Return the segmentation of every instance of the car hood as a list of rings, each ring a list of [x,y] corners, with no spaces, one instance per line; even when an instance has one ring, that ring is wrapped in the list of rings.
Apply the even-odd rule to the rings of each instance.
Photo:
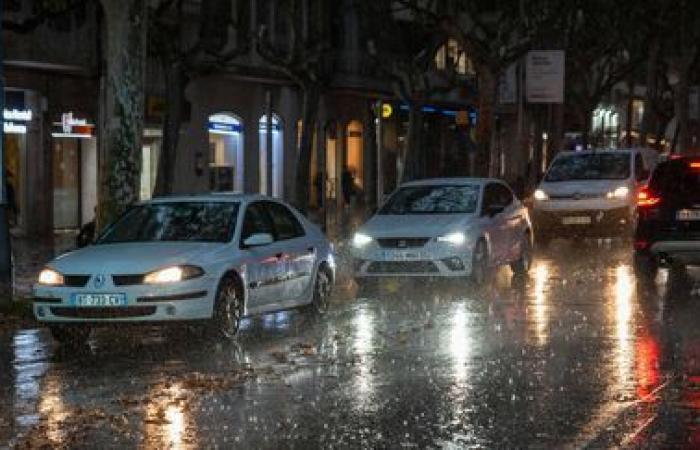
[[[202,259],[204,255],[211,255],[221,249],[225,245],[220,243],[165,242],[139,243],[120,243],[89,246],[63,255],[52,261],[49,266],[62,273],[71,274],[141,274],[165,267],[178,264],[198,264]]]
[[[628,186],[628,180],[571,180],[573,181],[550,182],[542,182],[539,187],[549,195],[572,196],[575,194],[599,194],[603,195],[621,186]]]
[[[378,215],[374,216],[364,225],[358,231],[375,238],[390,237],[434,237],[442,235],[446,233],[462,230],[474,221],[475,216],[466,214],[454,215],[449,214],[441,215],[424,215]]]

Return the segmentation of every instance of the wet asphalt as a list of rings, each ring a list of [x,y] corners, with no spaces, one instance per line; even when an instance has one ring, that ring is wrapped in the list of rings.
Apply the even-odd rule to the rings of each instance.
[[[513,279],[508,268],[499,269],[489,287],[475,290],[465,282],[385,281],[378,291],[360,292],[342,276],[329,313],[321,319],[305,312],[287,311],[247,320],[237,342],[215,342],[195,338],[177,329],[103,329],[79,348],[61,348],[42,327],[0,331],[0,448],[337,448],[700,448],[700,301],[691,285],[684,289],[667,289],[663,271],[652,288],[637,287],[627,243],[592,241],[575,243],[557,242],[537,255],[528,280]]]

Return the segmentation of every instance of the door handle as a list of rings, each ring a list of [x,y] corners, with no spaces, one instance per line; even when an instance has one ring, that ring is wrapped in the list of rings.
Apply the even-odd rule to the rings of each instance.
[[[315,254],[315,248],[313,247],[308,247],[307,249],[307,253],[310,254]]]

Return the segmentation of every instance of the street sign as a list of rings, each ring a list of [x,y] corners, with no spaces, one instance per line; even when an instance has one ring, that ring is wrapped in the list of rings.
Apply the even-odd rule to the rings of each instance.
[[[558,50],[550,50],[546,51],[531,51],[527,54],[526,61],[526,95],[528,103],[563,103],[564,99],[565,52]]]

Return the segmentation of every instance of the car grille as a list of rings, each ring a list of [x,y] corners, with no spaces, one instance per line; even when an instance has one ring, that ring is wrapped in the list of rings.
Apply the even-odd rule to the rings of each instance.
[[[90,278],[90,275],[63,275],[64,281],[64,286],[71,287],[85,287],[88,282]]]
[[[144,275],[140,274],[130,274],[128,275],[113,275],[112,279],[114,286],[123,286],[138,285],[143,283]]]
[[[582,200],[587,199],[602,198],[606,197],[606,193],[575,193],[573,194],[549,194],[549,199],[560,200]]]
[[[376,261],[369,264],[367,271],[370,273],[385,274],[400,273],[435,273],[439,272],[437,267],[432,261]]]
[[[156,306],[140,306],[136,307],[51,307],[50,309],[52,314],[59,317],[74,318],[92,318],[97,319],[120,318],[140,317],[149,316],[155,314],[156,310]]]
[[[425,245],[431,238],[378,238],[377,241],[381,248],[412,248],[421,247]]]

